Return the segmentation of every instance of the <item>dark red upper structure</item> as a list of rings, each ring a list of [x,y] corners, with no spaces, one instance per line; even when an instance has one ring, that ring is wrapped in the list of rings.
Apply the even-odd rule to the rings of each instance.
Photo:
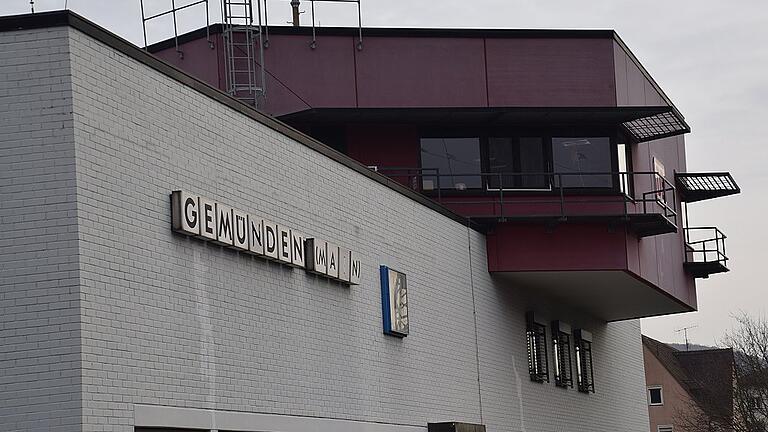
[[[259,108],[360,162],[433,199],[479,225],[487,232],[488,266],[492,274],[587,311],[607,321],[690,311],[696,308],[695,278],[727,270],[723,236],[716,228],[696,229],[685,226],[685,202],[738,193],[738,187],[728,173],[687,174],[684,134],[690,131],[682,115],[614,31],[552,30],[364,29],[362,45],[356,28],[320,28],[313,40],[310,28],[270,27],[264,50],[265,93]],[[179,54],[172,40],[147,47],[153,53],[226,92],[238,59],[225,52],[221,26],[212,26],[210,43],[202,30],[179,37]]]

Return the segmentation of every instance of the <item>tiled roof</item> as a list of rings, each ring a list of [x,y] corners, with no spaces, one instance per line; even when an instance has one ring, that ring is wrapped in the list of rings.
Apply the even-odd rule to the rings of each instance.
[[[731,348],[688,351],[681,351],[659,341],[643,335],[642,339],[644,345],[670,373],[673,377],[703,410],[717,410],[717,414],[722,416],[731,417],[733,412],[733,400],[734,356]]]

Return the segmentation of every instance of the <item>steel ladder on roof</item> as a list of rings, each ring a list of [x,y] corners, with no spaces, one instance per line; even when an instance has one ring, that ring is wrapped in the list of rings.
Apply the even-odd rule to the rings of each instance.
[[[264,64],[264,26],[262,22],[262,0],[255,0],[256,8],[254,16],[254,0],[222,0],[223,34],[226,86],[227,92],[231,95],[258,108],[262,106],[266,93],[265,89],[266,79]]]

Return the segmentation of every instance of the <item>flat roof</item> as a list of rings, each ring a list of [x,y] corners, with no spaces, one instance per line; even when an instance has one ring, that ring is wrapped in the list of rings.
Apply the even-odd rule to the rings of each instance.
[[[6,16],[0,17],[0,32],[69,26],[76,29],[139,62],[245,115],[277,132],[281,133],[347,167],[461,224],[482,232],[482,225],[458,214],[417,192],[412,190],[393,180],[370,169],[361,163],[310,137],[271,116],[264,113],[218,89],[211,86],[153,55],[104,28],[69,10]]]

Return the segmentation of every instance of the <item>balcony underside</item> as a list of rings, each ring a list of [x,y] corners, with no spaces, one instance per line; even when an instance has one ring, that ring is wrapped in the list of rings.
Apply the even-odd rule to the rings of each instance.
[[[684,263],[684,267],[690,275],[696,278],[707,278],[713,274],[729,272],[729,269],[724,264],[718,261],[712,262],[688,262]]]
[[[626,226],[629,230],[639,238],[677,232],[677,227],[661,214],[630,214],[626,215],[576,215],[563,217],[547,215],[513,216],[502,217],[494,215],[471,216],[477,222],[492,225],[498,222],[540,223],[550,226],[569,223],[602,223],[610,227]]]
[[[441,200],[444,205],[457,213],[469,216],[473,220],[491,225],[499,222],[522,223],[536,223],[552,226],[576,223],[597,223],[616,228],[625,226],[639,238],[677,232],[677,226],[657,208],[654,212],[643,213],[640,205],[626,204],[622,198],[609,197],[570,197],[562,204],[543,198],[541,202],[534,201],[530,198],[517,201],[513,198],[504,202],[484,200],[474,201],[469,199],[448,197]]]
[[[723,172],[717,173],[676,173],[675,176],[677,186],[680,191],[682,201],[689,203],[721,197],[738,194],[740,193],[740,189],[733,178],[730,173]]]
[[[595,123],[620,125],[639,142],[643,142],[688,133],[690,129],[680,113],[672,106],[588,107],[442,107],[400,108],[384,107],[312,108],[279,116],[282,121],[292,125],[302,125],[340,123],[383,123],[446,124],[466,126],[479,125],[490,127],[547,124],[574,124]]]
[[[693,311],[695,309],[650,284],[628,271],[610,270],[608,271],[540,271],[518,272],[497,272],[491,273],[497,278],[531,293],[537,298],[545,298],[549,301],[556,301],[573,308],[577,308],[602,320],[615,321]]]

